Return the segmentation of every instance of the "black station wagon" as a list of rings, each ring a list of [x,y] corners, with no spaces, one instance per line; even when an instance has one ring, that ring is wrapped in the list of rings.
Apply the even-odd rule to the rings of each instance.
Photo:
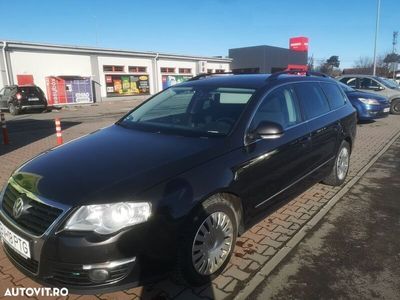
[[[71,142],[43,153],[23,165],[14,172],[1,193],[0,225],[5,253],[16,267],[37,281],[46,284],[67,287],[76,292],[96,292],[125,288],[145,282],[158,274],[171,270],[192,285],[200,285],[212,279],[222,271],[231,257],[237,236],[244,232],[265,209],[291,189],[311,177],[330,185],[339,185],[344,182],[349,168],[349,159],[356,133],[356,112],[337,82],[319,74],[307,73],[303,76],[279,73],[271,75],[264,74],[242,75],[227,74],[198,76],[189,81],[166,89],[134,109],[113,125]]]

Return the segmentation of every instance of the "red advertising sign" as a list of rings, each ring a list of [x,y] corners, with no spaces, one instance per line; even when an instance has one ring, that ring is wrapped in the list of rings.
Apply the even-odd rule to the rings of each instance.
[[[294,37],[289,39],[289,46],[290,50],[297,51],[308,51],[308,45],[309,39],[306,37]]]
[[[17,81],[18,85],[33,85],[34,83],[33,75],[17,75]]]
[[[306,72],[308,68],[307,65],[299,65],[289,64],[286,70],[290,71],[291,70],[298,70],[304,72]]]
[[[89,103],[93,102],[93,98],[92,83],[90,77],[73,76],[46,76],[46,83],[47,95],[49,105],[73,104],[76,103]]]
[[[49,106],[50,105],[59,104],[65,104],[67,99],[66,95],[66,91],[65,82],[64,80],[58,77],[57,77],[50,76],[45,78],[46,80],[47,97]]]

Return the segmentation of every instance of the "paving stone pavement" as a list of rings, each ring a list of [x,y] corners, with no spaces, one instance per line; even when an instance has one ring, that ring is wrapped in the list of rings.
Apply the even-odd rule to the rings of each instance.
[[[267,216],[238,238],[233,257],[223,273],[209,285],[198,288],[193,288],[177,284],[168,279],[156,283],[119,292],[90,296],[69,295],[67,299],[209,299],[232,299],[246,284],[291,238],[309,220],[339,191],[341,187],[331,187],[320,184],[315,184],[293,199],[286,201],[284,205],[273,211]],[[375,122],[358,125],[357,138],[351,158],[351,166],[347,182],[355,176],[400,130],[400,116],[390,116]],[[6,152],[1,147],[9,147],[0,144],[0,186],[4,184],[13,170],[23,162],[41,152],[54,146],[56,136],[52,135],[37,140],[24,146],[11,148]],[[39,286],[14,268],[5,256],[4,252],[0,249],[0,298],[6,289],[14,286],[33,287]],[[83,122],[65,129],[63,133],[64,141],[68,141],[112,123],[113,120],[101,119],[91,122]]]

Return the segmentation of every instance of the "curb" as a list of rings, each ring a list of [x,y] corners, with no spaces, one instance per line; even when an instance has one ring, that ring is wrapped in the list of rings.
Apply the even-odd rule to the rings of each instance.
[[[236,300],[243,300],[248,298],[251,294],[267,277],[279,264],[301,241],[312,228],[316,226],[319,222],[331,209],[360,179],[369,169],[388,149],[400,136],[400,131],[395,134],[383,148],[349,181],[322,207],[320,211],[311,218],[271,259],[260,269],[239,293],[233,298]]]

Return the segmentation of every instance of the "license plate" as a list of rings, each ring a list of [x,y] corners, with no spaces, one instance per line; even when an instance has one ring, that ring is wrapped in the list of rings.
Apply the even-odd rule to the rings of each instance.
[[[39,101],[39,98],[35,97],[31,97],[33,98],[28,98],[28,101]]]
[[[384,110],[383,110],[385,113],[390,111],[390,108],[384,108]]]
[[[1,240],[6,243],[14,250],[18,253],[25,258],[31,258],[31,256],[29,242],[13,232],[3,224],[0,221],[0,232]]]

